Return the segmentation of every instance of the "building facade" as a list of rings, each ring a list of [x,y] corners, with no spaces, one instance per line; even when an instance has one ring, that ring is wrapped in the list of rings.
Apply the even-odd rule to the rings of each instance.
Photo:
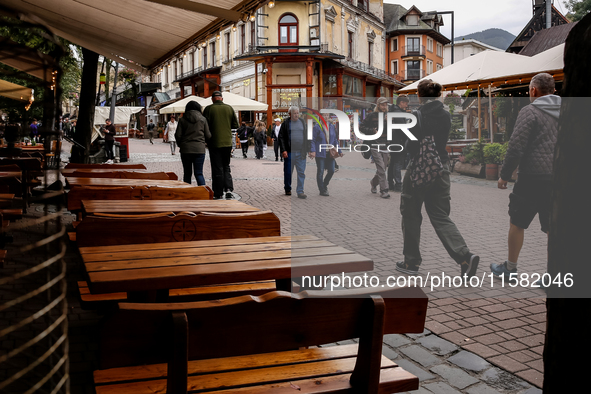
[[[457,62],[468,57],[487,50],[499,51],[503,51],[503,50],[474,39],[468,39],[466,40],[454,41],[454,62]],[[451,64],[451,54],[452,48],[451,44],[446,44],[443,49],[443,67],[447,66]]]
[[[440,28],[443,24],[442,16],[434,12],[421,12],[414,4],[409,10],[398,4],[384,4],[384,19],[387,44],[386,71],[404,83],[411,83],[443,68],[444,64],[444,47],[451,41],[440,33]]]
[[[168,59],[158,68],[151,71],[152,82],[162,82],[162,89],[172,97],[184,97],[192,94],[206,98],[215,90],[226,91],[269,104],[265,118],[285,114],[290,105],[307,106],[325,105],[318,101],[323,100],[327,105],[347,111],[370,108],[373,98],[383,96],[390,97],[404,84],[386,72],[386,39],[384,32],[382,0],[340,0],[288,1],[275,0],[267,3],[247,19],[212,32],[208,37],[181,51],[175,57]]]

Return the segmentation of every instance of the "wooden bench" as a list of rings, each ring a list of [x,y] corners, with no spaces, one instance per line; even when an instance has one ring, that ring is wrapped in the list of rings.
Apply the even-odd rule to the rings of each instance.
[[[115,245],[138,244],[220,239],[274,236],[280,236],[280,222],[276,215],[270,211],[260,211],[244,213],[212,213],[204,212],[197,214],[189,212],[175,214],[171,212],[166,213],[142,215],[126,215],[104,214],[86,216],[76,228],[76,241],[79,247]]]
[[[77,186],[70,189],[67,195],[67,209],[72,212],[76,212],[82,210],[82,200],[143,200],[147,199],[158,200],[213,200],[213,191],[207,186],[196,186],[180,188],[169,187],[147,186],[134,187],[132,186]]]
[[[73,163],[69,163],[65,165],[65,169],[71,169],[75,168],[82,169],[82,168],[89,169],[113,169],[117,170],[124,169],[147,169],[144,164],[87,164]]]
[[[278,394],[299,392],[312,393],[394,393],[419,389],[419,379],[382,355],[383,335],[397,333],[421,333],[424,328],[428,299],[420,288],[398,288],[385,290],[369,289],[328,292],[306,292],[296,295],[283,292],[272,292],[260,297],[245,296],[223,300],[174,304],[120,304],[117,312],[105,321],[101,331],[100,370],[94,372],[96,394],[143,393],[161,393],[176,394],[197,391],[201,393],[221,393]],[[360,337],[359,344],[312,348],[308,347],[352,339]]]

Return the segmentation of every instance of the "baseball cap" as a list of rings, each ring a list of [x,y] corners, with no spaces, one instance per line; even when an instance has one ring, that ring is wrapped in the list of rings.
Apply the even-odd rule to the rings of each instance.
[[[281,122],[281,119],[279,118],[275,118],[274,121],[278,121]]]
[[[388,101],[388,99],[384,97],[379,97],[376,102],[376,105],[378,105],[385,102],[387,103]]]
[[[214,91],[212,95],[212,97],[223,97],[222,93],[219,91]]]

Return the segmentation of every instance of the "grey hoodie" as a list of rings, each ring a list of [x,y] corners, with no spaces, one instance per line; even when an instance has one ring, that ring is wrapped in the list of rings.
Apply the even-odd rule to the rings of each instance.
[[[183,117],[179,119],[178,126],[175,135],[181,154],[205,154],[205,143],[212,137],[208,125],[208,123],[204,116],[197,110],[186,111]]]
[[[501,172],[501,179],[509,180],[514,170],[519,166],[519,179],[528,179],[551,180],[554,154],[558,131],[558,121],[560,114],[561,97],[554,95],[547,95],[538,98],[532,103],[521,110],[518,116],[513,133],[510,139],[507,152]]]

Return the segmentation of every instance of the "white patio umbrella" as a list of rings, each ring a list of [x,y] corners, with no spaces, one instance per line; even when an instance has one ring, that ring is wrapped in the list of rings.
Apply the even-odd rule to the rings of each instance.
[[[222,92],[223,102],[233,107],[234,111],[266,111],[269,105],[260,102],[243,97],[239,95],[228,92]],[[204,107],[212,104],[211,96],[199,103]]]
[[[191,95],[180,100],[176,102],[162,108],[159,111],[160,114],[179,113],[184,113],[186,105],[191,101],[195,101],[199,103],[203,106],[204,98],[193,95]]]

